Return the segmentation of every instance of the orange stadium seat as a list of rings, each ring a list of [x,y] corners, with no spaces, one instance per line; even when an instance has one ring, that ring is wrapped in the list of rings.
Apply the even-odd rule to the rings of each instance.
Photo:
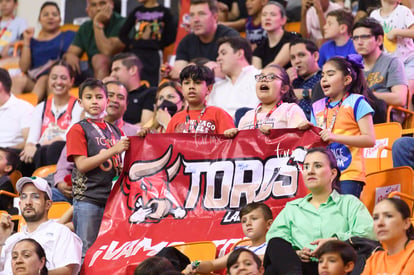
[[[48,175],[53,173],[56,172],[56,164],[52,164],[54,165],[49,165],[40,167],[35,170],[32,175],[33,176],[40,177],[44,178],[48,176]]]
[[[16,97],[26,101],[35,106],[38,104],[38,95],[34,93],[30,92],[32,93],[24,93],[16,95]]]
[[[202,241],[198,242],[193,242],[182,244],[178,244],[173,246],[189,258],[191,262],[197,260],[211,260],[215,259],[216,255],[216,245],[211,241]]]
[[[299,21],[297,22],[292,22],[286,23],[285,27],[284,28],[285,30],[289,32],[293,32],[300,33],[300,26],[301,22]]]
[[[400,124],[396,122],[390,122],[388,123],[375,124],[374,127],[376,139],[376,145],[372,148],[364,148],[364,153],[366,168],[366,174],[393,167],[392,156],[391,152],[389,152],[395,140],[401,137],[402,130]]]
[[[404,166],[400,167],[397,167],[375,172],[367,175],[366,180],[366,184],[364,187],[360,197],[361,200],[365,205],[371,213],[378,202],[387,197],[390,193],[394,191],[398,191],[406,194],[413,195],[413,191],[414,173],[412,168],[408,166]],[[412,202],[411,204],[410,204],[412,209]]]
[[[53,202],[51,208],[49,209],[48,216],[49,219],[57,219],[61,218],[64,213],[69,209],[71,208],[71,204],[67,202]]]
[[[236,247],[245,246],[250,246],[252,243],[250,239],[242,239],[232,245],[231,249],[229,250],[233,251]]]

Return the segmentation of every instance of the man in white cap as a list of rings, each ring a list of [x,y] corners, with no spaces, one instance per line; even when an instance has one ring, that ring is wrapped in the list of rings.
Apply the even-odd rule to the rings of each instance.
[[[12,235],[13,223],[10,216],[3,214],[0,218],[0,274],[12,274],[11,267],[11,252],[16,242],[22,239],[31,238],[35,240],[42,246],[46,253],[46,265],[50,274],[78,274],[80,270],[82,243],[78,237],[65,226],[54,221],[48,219],[48,212],[52,204],[52,190],[45,179],[37,177],[23,177],[17,181],[16,188],[20,195],[20,200],[19,205],[22,215],[26,221],[27,225],[23,227],[21,231]]]

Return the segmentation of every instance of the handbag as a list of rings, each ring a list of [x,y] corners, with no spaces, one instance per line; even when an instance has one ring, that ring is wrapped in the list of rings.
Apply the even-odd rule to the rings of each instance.
[[[43,74],[48,73],[53,66],[60,60],[58,59],[53,59],[55,60],[50,60],[44,64],[36,68],[32,69],[27,72],[28,75],[31,79],[36,80]]]

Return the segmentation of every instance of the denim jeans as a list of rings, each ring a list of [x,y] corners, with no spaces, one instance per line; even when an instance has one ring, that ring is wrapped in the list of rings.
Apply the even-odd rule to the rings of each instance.
[[[394,167],[407,166],[411,166],[414,170],[414,138],[412,137],[401,137],[394,142],[392,148],[392,153],[393,163]]]
[[[63,195],[58,188],[52,187],[52,198],[53,202],[67,202],[71,204],[72,204],[72,199],[70,199]]]
[[[350,194],[355,196],[358,198],[359,198],[363,188],[363,182],[351,180],[343,180],[345,181],[340,181],[340,184],[341,194]]]
[[[104,207],[101,207],[92,203],[81,201],[74,199],[73,202],[74,211],[73,216],[73,221],[75,229],[75,233],[79,236],[82,241],[83,245],[82,250],[82,263],[87,250],[92,246],[96,239],[98,234],[102,219],[104,211]]]

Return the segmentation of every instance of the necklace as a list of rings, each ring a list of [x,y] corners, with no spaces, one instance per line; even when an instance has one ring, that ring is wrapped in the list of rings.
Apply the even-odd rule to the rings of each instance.
[[[194,125],[193,129],[190,130],[190,124],[191,124],[189,111],[189,107],[188,106],[186,111],[187,112],[186,119],[185,123],[186,127],[185,133],[190,133],[192,132],[197,133],[198,124],[200,123],[201,119],[203,116],[206,110],[206,106],[204,106],[200,113],[198,117],[198,120],[195,121],[195,125]]]
[[[349,95],[349,93],[347,93],[341,98],[340,102],[333,108],[337,108],[336,109],[332,117],[331,123],[330,123],[329,127],[327,127],[328,111],[329,106],[331,102],[331,98],[327,98],[324,110],[324,116],[323,125],[321,125],[321,128],[330,130],[331,132],[333,128],[336,121],[337,115],[341,106],[343,102]]]

